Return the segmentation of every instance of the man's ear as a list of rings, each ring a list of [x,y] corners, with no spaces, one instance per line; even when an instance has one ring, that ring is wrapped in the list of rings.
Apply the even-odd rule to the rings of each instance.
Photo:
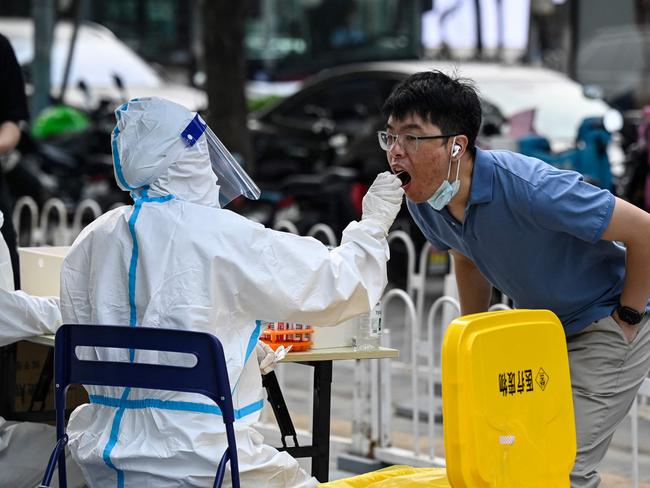
[[[461,157],[464,153],[468,145],[468,138],[462,134],[454,137],[452,149],[451,154],[452,157]]]

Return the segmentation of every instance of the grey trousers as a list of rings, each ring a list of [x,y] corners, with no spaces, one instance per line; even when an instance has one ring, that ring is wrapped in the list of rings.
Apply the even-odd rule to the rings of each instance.
[[[593,323],[567,340],[576,424],[577,443],[578,447],[576,459],[571,476],[571,488],[588,488],[597,487],[600,483],[600,477],[596,471],[606,453],[614,432],[629,410],[643,380],[647,377],[650,370],[650,326],[646,317],[639,327],[639,331],[633,342],[629,344],[621,329],[612,317],[607,317]]]

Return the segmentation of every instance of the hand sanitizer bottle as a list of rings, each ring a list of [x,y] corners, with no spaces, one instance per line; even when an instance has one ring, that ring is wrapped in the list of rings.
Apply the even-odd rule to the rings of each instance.
[[[378,302],[370,312],[358,316],[357,334],[353,341],[355,351],[373,351],[378,349],[380,345],[381,325],[381,302]]]

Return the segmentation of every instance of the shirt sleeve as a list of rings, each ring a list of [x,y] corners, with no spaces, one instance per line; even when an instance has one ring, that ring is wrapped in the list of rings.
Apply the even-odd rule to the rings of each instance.
[[[573,171],[551,170],[542,178],[538,186],[530,195],[530,207],[532,219],[546,229],[566,233],[582,240],[593,243],[598,242],[609,223],[614,209],[615,197],[609,192],[584,181],[582,175]]]

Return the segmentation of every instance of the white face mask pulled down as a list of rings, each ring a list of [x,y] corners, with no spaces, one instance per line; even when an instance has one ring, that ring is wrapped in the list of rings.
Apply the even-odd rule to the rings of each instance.
[[[427,201],[428,204],[437,211],[442,210],[453,198],[458,192],[460,188],[459,172],[460,168],[460,158],[458,162],[456,178],[454,182],[450,184],[449,180],[451,169],[452,156],[450,153],[449,160],[448,175],[431,197]],[[454,147],[456,138],[453,138],[452,147]]]

